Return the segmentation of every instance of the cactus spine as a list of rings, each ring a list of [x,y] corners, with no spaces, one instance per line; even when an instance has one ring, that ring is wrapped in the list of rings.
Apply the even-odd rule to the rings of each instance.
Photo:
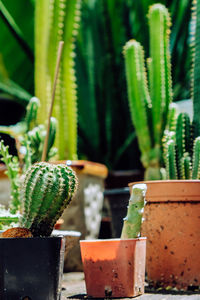
[[[36,0],[36,8],[35,49],[35,55],[36,59],[35,68],[35,93],[41,101],[41,108],[38,117],[40,123],[44,123],[47,118],[48,110],[50,101],[54,75],[58,44],[62,40],[65,42],[63,52],[55,98],[55,105],[53,114],[58,121],[58,127],[55,144],[59,151],[58,155],[60,159],[77,159],[77,106],[76,83],[74,64],[75,64],[74,60],[75,52],[74,53],[75,44],[80,18],[80,0]],[[47,7],[45,9],[45,3],[47,3]]]
[[[42,163],[37,163],[29,168],[26,173],[23,181],[21,194],[23,205],[23,216],[21,220],[21,225],[26,228],[30,229],[34,236],[49,236],[56,222],[70,202],[76,189],[77,185],[76,177],[71,168],[61,164],[57,165],[41,162]]]
[[[191,133],[194,127],[190,123],[189,116],[185,113],[181,113],[178,117],[176,126],[176,130],[175,135],[170,132],[166,133],[163,144],[167,175],[167,179],[200,179],[200,137],[195,138]]]
[[[145,175],[145,179],[161,179],[161,174],[160,170],[162,158],[162,139],[168,118],[169,105],[172,99],[171,72],[169,46],[169,36],[170,20],[167,8],[160,4],[155,4],[149,8],[150,42],[150,52],[151,56],[147,62],[148,68],[149,88],[147,83],[146,72],[144,60],[144,55],[142,46],[137,42],[133,40],[127,42],[124,48],[125,61],[128,92],[129,103],[132,120],[137,134],[139,145],[142,155],[141,159],[143,164],[146,169]]]
[[[121,237],[122,239],[135,238],[139,237],[141,228],[143,212],[145,203],[145,196],[147,188],[146,184],[137,184],[132,187],[132,191],[131,196],[129,200],[129,204],[128,208],[127,215],[124,219],[124,223],[123,225]]]

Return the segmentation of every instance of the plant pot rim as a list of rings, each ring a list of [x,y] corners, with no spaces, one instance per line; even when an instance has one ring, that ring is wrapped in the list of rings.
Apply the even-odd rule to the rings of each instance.
[[[21,241],[28,240],[39,240],[54,239],[62,239],[66,236],[62,235],[56,235],[56,236],[40,237],[27,237],[21,238],[23,237],[17,238],[3,238],[5,237],[0,238],[0,243],[1,241],[2,240],[11,240],[16,241],[23,240]]]
[[[84,160],[62,160],[60,161],[50,161],[50,163],[56,164],[60,163],[61,164],[65,164],[70,167],[71,167],[79,174],[84,174],[96,176],[100,177],[105,179],[108,175],[108,168],[103,164],[98,163]]]
[[[129,183],[130,193],[131,191],[131,187],[135,184],[143,183],[147,184],[147,190],[145,198],[147,202],[156,202],[154,203],[161,202],[200,202],[200,180],[160,180],[156,181],[151,181],[135,182]]]
[[[120,241],[124,242],[123,241],[129,242],[127,241],[142,241],[148,239],[145,237],[139,237],[137,238],[123,239],[119,238],[105,239],[88,240],[80,240],[81,243],[101,243],[110,242],[114,242],[118,243]]]

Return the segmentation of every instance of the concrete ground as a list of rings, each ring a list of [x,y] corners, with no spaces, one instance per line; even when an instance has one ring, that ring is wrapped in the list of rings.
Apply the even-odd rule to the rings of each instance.
[[[77,299],[87,299],[87,298],[84,279],[84,274],[81,272],[74,272],[70,273],[66,273],[64,274],[62,287],[63,287],[61,300],[72,299],[76,300]],[[166,294],[145,293],[144,295],[135,298],[135,299],[142,300],[200,300],[200,294]],[[129,299],[131,298],[126,298]]]

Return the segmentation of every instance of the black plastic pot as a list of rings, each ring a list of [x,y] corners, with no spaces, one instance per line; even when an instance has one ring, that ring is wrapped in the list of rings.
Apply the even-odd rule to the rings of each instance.
[[[48,237],[46,238],[4,238],[0,239],[0,300],[7,300],[58,300],[61,296],[61,282],[63,270],[65,239],[61,237]]]
[[[111,217],[111,222],[112,238],[120,238],[123,224],[123,219],[126,215],[127,213],[127,207],[130,195],[129,188],[125,187],[126,188],[122,188],[105,190],[104,195],[107,200],[109,204],[110,211]]]

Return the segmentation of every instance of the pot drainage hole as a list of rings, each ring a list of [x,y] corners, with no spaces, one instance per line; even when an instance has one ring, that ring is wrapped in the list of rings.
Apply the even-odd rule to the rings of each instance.
[[[112,295],[112,288],[109,286],[105,286],[104,292],[105,290],[105,296],[107,297],[111,297]]]

